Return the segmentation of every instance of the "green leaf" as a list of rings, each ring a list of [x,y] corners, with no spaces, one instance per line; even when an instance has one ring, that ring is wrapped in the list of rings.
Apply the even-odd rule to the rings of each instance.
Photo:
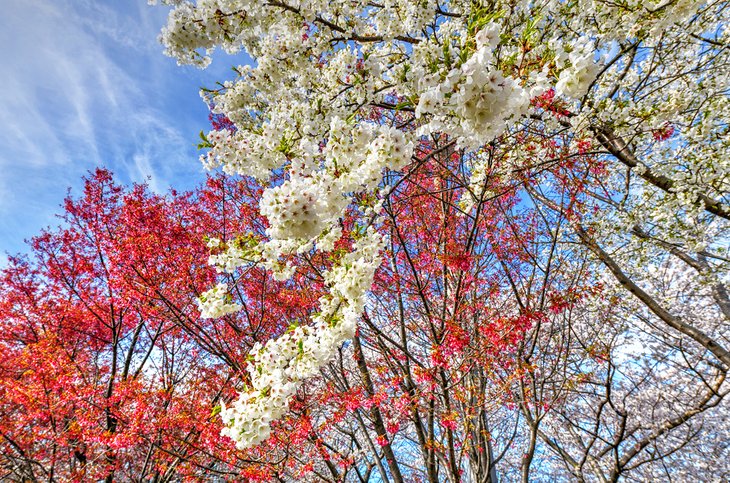
[[[202,142],[197,145],[198,150],[199,149],[212,148],[213,146],[208,139],[206,135],[202,129],[199,134],[200,138],[201,138]]]

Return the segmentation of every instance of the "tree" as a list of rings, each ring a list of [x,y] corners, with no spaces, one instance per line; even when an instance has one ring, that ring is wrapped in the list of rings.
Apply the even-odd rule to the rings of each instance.
[[[241,184],[230,198],[231,184],[214,178],[194,193],[153,195],[143,185],[125,189],[114,182],[109,171],[97,170],[86,179],[83,197],[66,199],[61,228],[46,230],[30,242],[30,256],[12,258],[9,267],[2,272],[0,316],[0,405],[0,442],[3,477],[18,481],[75,481],[106,480],[163,481],[196,480],[220,466],[240,462],[229,441],[223,440],[213,411],[257,337],[270,337],[278,325],[270,321],[291,315],[251,305],[250,317],[260,317],[258,322],[228,319],[226,324],[213,325],[200,318],[194,299],[215,277],[203,264],[207,255],[203,234],[247,229],[257,224],[241,201],[247,193]],[[264,297],[269,289],[263,276],[249,284]],[[296,310],[292,302],[285,310]]]

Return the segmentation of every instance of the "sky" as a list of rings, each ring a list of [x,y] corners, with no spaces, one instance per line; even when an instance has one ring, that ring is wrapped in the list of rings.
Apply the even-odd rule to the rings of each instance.
[[[208,70],[177,66],[175,60],[165,56],[157,35],[166,22],[168,7],[148,6],[146,0],[0,0],[0,125],[0,267],[7,261],[5,253],[14,254],[26,251],[24,240],[32,237],[45,227],[59,225],[56,215],[69,189],[78,194],[82,185],[82,176],[99,166],[111,169],[119,181],[126,184],[147,181],[155,192],[164,192],[173,187],[179,190],[189,189],[205,178],[196,147],[199,130],[209,130],[207,108],[198,94],[200,88],[232,77],[231,66],[243,63],[245,59],[218,55]]]

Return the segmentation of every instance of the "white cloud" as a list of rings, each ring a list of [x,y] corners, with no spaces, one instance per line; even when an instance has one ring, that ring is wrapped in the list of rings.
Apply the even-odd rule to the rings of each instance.
[[[204,74],[176,68],[173,61],[164,57],[156,41],[158,30],[164,22],[165,10],[149,7],[142,1],[134,8],[127,2],[122,6],[114,0],[25,0],[21,2],[6,2],[0,24],[0,78],[4,79],[0,93],[0,217],[0,249],[18,250],[20,240],[36,233],[41,226],[50,222],[69,186],[78,186],[81,176],[97,165],[108,166],[125,181],[143,182],[149,176],[152,189],[163,191],[171,184],[202,177],[192,148],[195,133],[205,125],[204,107],[197,97],[197,87],[205,84]]]

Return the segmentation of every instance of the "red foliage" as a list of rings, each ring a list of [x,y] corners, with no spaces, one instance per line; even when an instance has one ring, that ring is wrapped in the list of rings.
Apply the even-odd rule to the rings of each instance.
[[[653,138],[657,141],[663,141],[668,139],[674,134],[675,130],[674,126],[669,123],[665,123],[661,128],[651,131]]]
[[[213,178],[196,193],[153,195],[143,185],[125,189],[115,183],[108,171],[98,170],[87,179],[81,198],[66,198],[61,228],[46,230],[32,240],[30,256],[11,258],[10,266],[1,273],[0,302],[0,451],[7,461],[16,461],[16,473],[26,478],[90,481],[102,479],[153,479],[173,470],[182,479],[198,480],[203,467],[232,468],[241,462],[230,441],[220,437],[221,422],[212,412],[222,396],[233,396],[232,376],[244,366],[247,352],[255,340],[265,340],[284,329],[285,320],[304,315],[312,305],[305,292],[273,281],[261,270],[251,271],[245,290],[252,301],[247,316],[214,321],[199,319],[194,297],[213,283],[215,274],[204,264],[208,254],[203,235],[261,231],[263,224],[245,197],[258,194],[253,187]],[[250,478],[263,474],[266,465],[244,465]],[[286,293],[286,303],[278,303]]]

